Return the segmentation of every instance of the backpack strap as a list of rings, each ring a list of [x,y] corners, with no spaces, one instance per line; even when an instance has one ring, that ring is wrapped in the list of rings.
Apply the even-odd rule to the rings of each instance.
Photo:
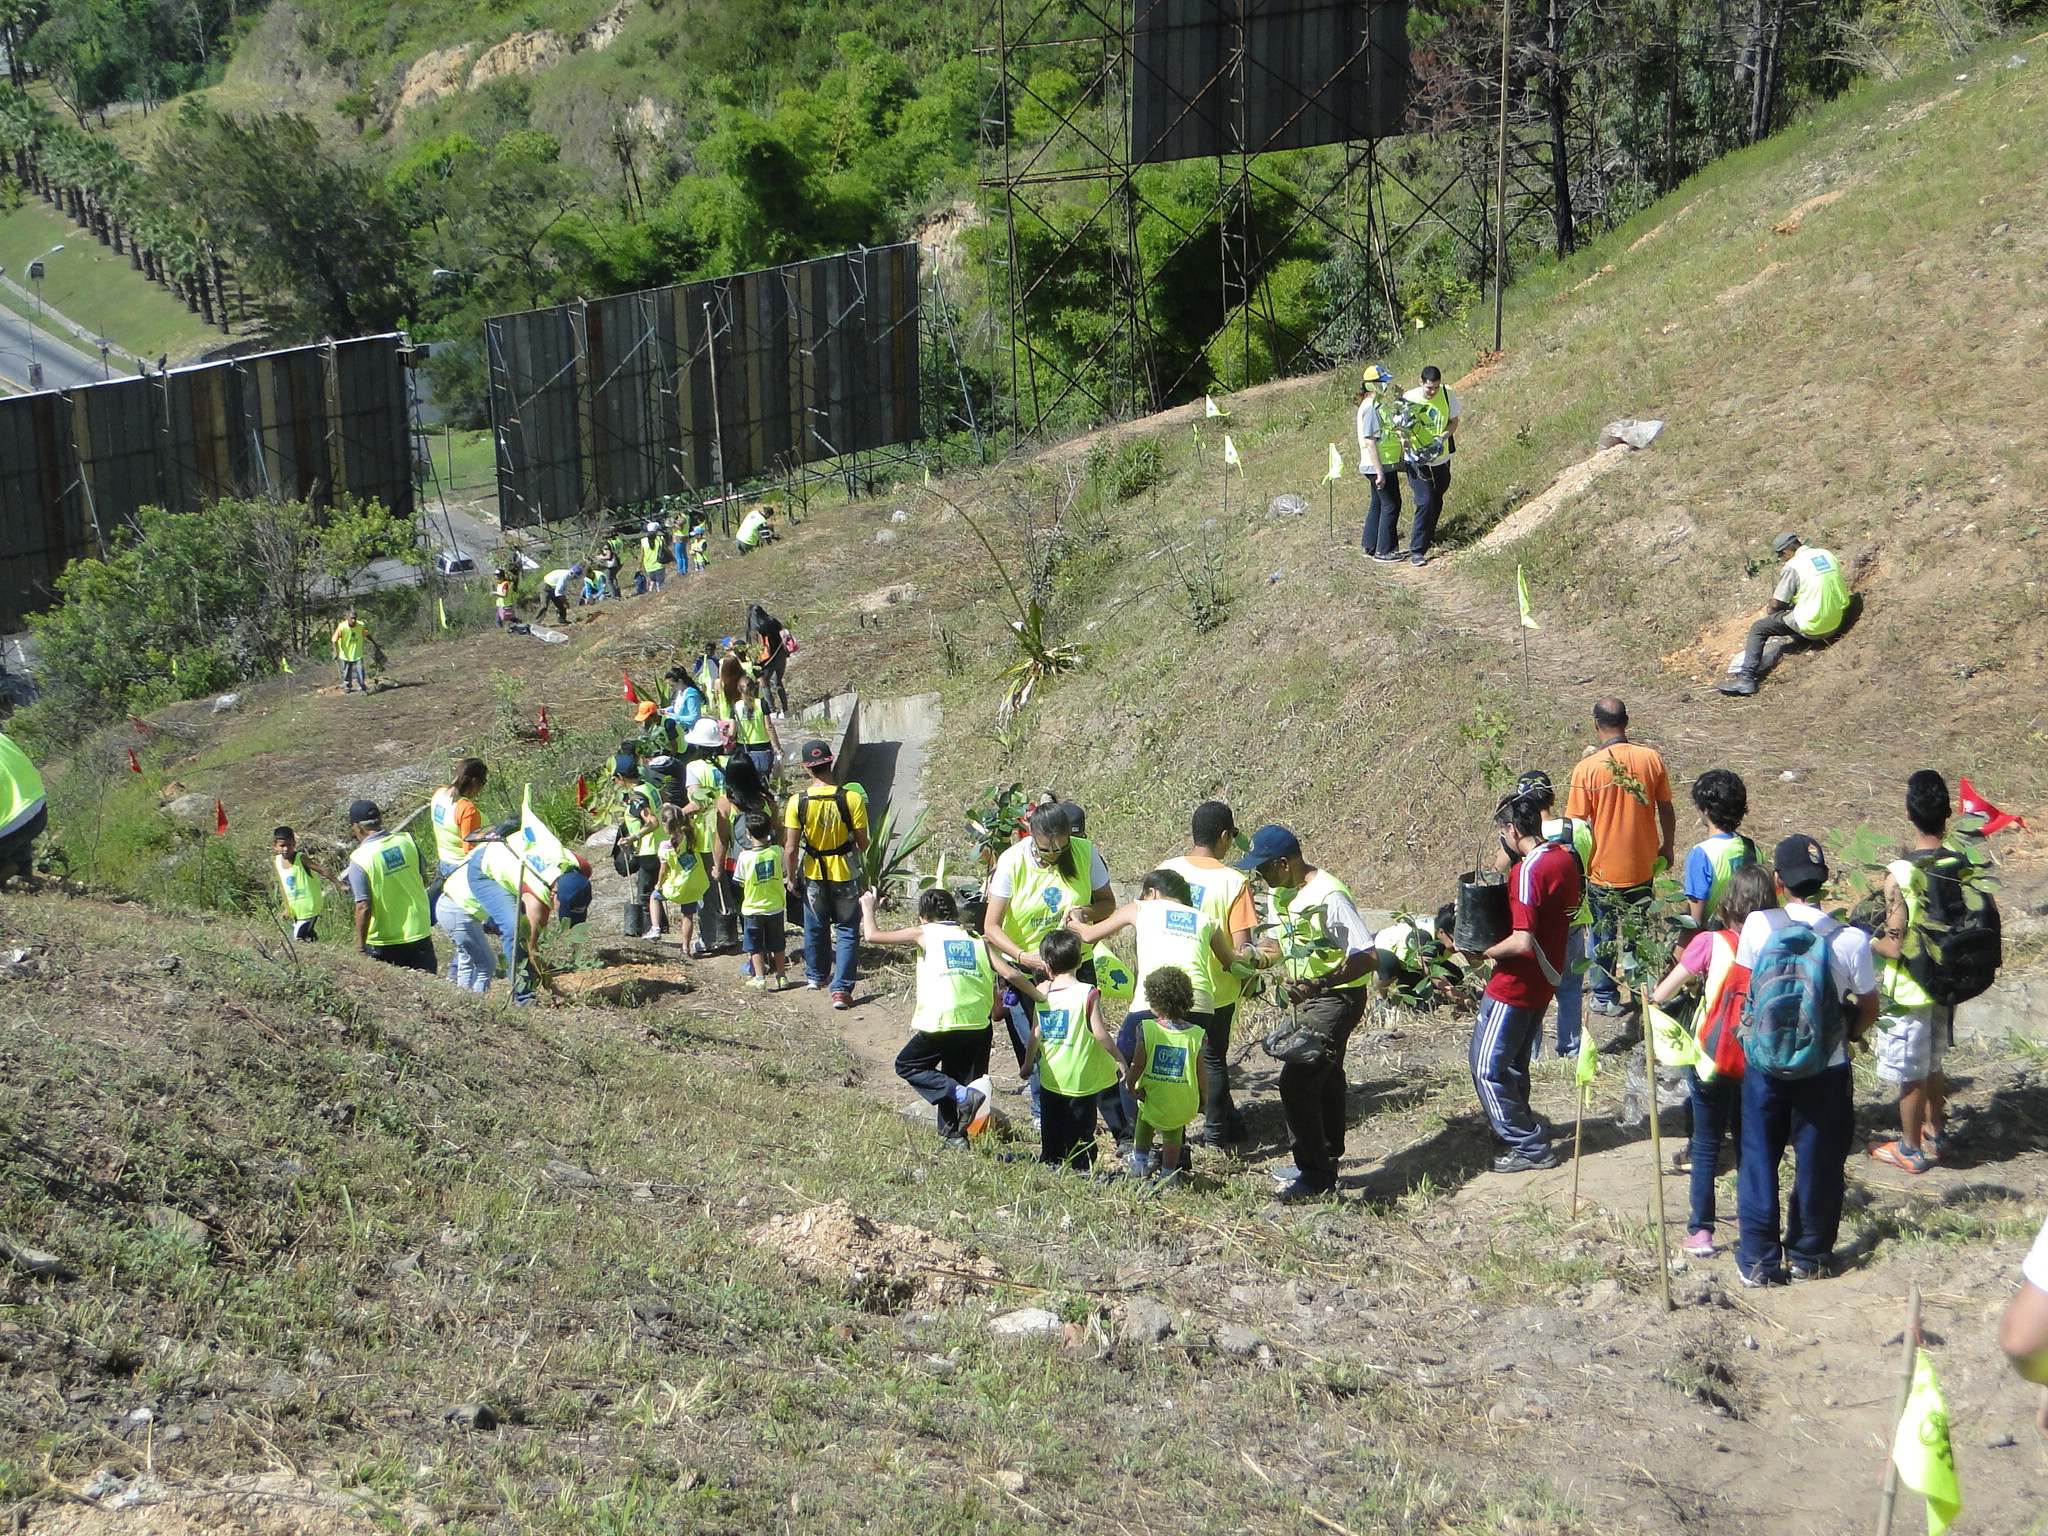
[[[804,806],[799,825],[802,854],[815,859],[845,855],[852,843],[850,804],[846,787],[842,785],[834,785],[832,799],[838,810],[844,834],[843,841],[830,849],[820,849],[810,840],[810,808],[816,799],[807,788],[804,792]]]

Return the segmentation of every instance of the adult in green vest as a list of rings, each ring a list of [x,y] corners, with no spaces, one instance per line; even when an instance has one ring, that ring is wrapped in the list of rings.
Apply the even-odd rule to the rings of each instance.
[[[47,825],[47,811],[44,785],[40,774],[25,752],[5,734],[0,732],[0,881],[17,876],[27,881],[33,873],[32,847]]]
[[[495,829],[493,840],[481,843],[447,879],[435,907],[437,923],[449,936],[454,952],[452,979],[457,987],[480,994],[488,993],[496,972],[497,948],[502,949],[515,1004],[531,1001],[531,979],[523,975],[526,946],[520,942],[520,923],[523,915],[529,935],[535,935],[546,926],[551,908],[551,898],[532,885],[520,855],[501,838],[517,824]],[[488,930],[495,928],[500,944],[494,948]]]
[[[1757,694],[1763,648],[1771,638],[1781,636],[1812,641],[1830,638],[1840,630],[1851,598],[1838,560],[1827,550],[1805,545],[1798,533],[1784,532],[1775,537],[1772,547],[1781,562],[1781,573],[1764,615],[1752,625],[1739,668],[1719,685],[1721,693],[1742,698]]]
[[[580,563],[569,567],[550,570],[543,574],[540,589],[540,601],[532,620],[537,623],[545,617],[550,606],[555,609],[558,622],[568,623],[567,598],[571,586],[581,580],[585,570]]]
[[[273,830],[274,870],[279,884],[284,918],[291,923],[291,936],[295,941],[313,942],[317,941],[316,922],[324,908],[325,893],[320,880],[339,885],[332,874],[303,855],[296,845],[295,829],[280,825]]]
[[[341,668],[341,678],[345,693],[368,692],[365,669],[365,653],[374,641],[368,626],[361,621],[353,609],[348,609],[332,632],[330,638],[333,655]]]
[[[1374,936],[1341,879],[1306,862],[1296,835],[1281,825],[1266,825],[1254,834],[1247,853],[1234,867],[1257,876],[1269,889],[1275,934],[1261,945],[1261,958],[1283,969],[1286,997],[1299,1030],[1323,1043],[1282,1064],[1278,1088],[1295,1158],[1295,1178],[1279,1192],[1282,1202],[1321,1199],[1334,1191],[1345,1142],[1346,1048],[1363,1012],[1377,964]]]
[[[640,568],[635,578],[636,596],[651,590],[658,592],[664,590],[666,542],[659,523],[649,522],[645,525],[639,545]]]
[[[776,535],[772,509],[766,506],[755,506],[746,514],[736,532],[735,545],[737,553],[741,555],[749,554],[761,545],[774,539]]]
[[[1245,1140],[1247,1130],[1230,1094],[1229,1059],[1232,1028],[1242,990],[1238,968],[1247,969],[1258,920],[1248,878],[1226,862],[1240,841],[1232,810],[1224,801],[1207,801],[1195,807],[1191,819],[1191,839],[1188,854],[1161,862],[1160,868],[1178,872],[1188,881],[1193,905],[1220,926],[1237,957],[1234,967],[1210,977],[1211,1021],[1204,1033],[1203,1057],[1210,1087],[1205,1104],[1205,1123],[1198,1139],[1212,1145]]]
[[[467,862],[473,850],[472,841],[482,829],[481,814],[471,798],[482,792],[488,780],[488,766],[477,758],[463,758],[455,762],[451,782],[436,790],[430,801],[430,816],[440,874],[445,878]]]
[[[384,962],[434,974],[437,970],[436,951],[431,937],[432,917],[426,891],[427,873],[423,854],[411,836],[383,831],[382,813],[374,802],[359,799],[351,804],[347,817],[359,844],[351,855],[344,877],[354,903],[356,944],[361,952]]]
[[[1359,473],[1371,478],[1371,499],[1361,541],[1365,554],[1382,563],[1398,563],[1399,524],[1402,511],[1399,471],[1405,453],[1403,411],[1397,421],[1398,398],[1390,391],[1395,376],[1378,364],[1365,368],[1361,388],[1356,398],[1356,430],[1360,453]]]
[[[1411,565],[1425,566],[1451,478],[1450,456],[1460,407],[1455,392],[1442,383],[1441,371],[1433,365],[1422,368],[1420,385],[1402,394],[1401,402],[1411,417],[1403,468],[1414,500],[1409,551]]]
[[[1108,868],[1091,841],[1074,835],[1067,805],[1054,801],[1032,810],[1027,836],[1002,853],[989,877],[983,937],[994,951],[1023,971],[1042,977],[1050,974],[1037,948],[1043,937],[1063,925],[1068,910],[1079,910],[1088,921],[1100,921],[1116,909]],[[1013,1045],[1020,1068],[1029,1051],[1035,1026],[1031,1010],[1020,1000],[1008,1009]],[[1032,1089],[1034,1120],[1040,1115],[1036,1075],[1027,1079]]]

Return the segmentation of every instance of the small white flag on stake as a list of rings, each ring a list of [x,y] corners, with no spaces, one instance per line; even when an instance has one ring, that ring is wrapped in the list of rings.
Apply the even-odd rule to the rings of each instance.
[[[1224,438],[1223,461],[1225,465],[1237,467],[1242,474],[1242,464],[1237,450],[1231,437],[1227,433]]]
[[[1206,415],[1210,419],[1227,418],[1229,413],[1218,405],[1212,396],[1205,395]]]
[[[1338,446],[1332,443],[1329,447],[1328,468],[1324,479],[1332,481],[1343,477],[1344,470],[1344,462]]]

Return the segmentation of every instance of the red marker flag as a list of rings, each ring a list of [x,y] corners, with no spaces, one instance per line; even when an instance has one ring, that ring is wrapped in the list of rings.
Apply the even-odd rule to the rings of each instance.
[[[544,746],[551,742],[551,733],[546,709],[544,705],[540,707],[537,725],[539,739]]]
[[[589,802],[588,790],[585,776],[579,775],[576,784],[576,803],[579,808],[586,807]]]
[[[130,771],[140,775],[143,771],[132,748],[126,750],[127,761]]]
[[[641,701],[631,681],[629,672],[622,670],[623,684],[623,694],[625,701],[636,704]]]
[[[228,830],[228,819],[221,801],[217,796],[216,801],[216,824],[215,829],[216,835],[225,835]]]
[[[128,717],[132,730],[141,734],[147,734],[149,727],[146,723],[131,714]]]
[[[2030,831],[2024,818],[2006,813],[1978,794],[1966,776],[1959,779],[1958,805],[1963,814],[1982,815],[1987,818],[1979,832],[1986,836],[2014,826]]]

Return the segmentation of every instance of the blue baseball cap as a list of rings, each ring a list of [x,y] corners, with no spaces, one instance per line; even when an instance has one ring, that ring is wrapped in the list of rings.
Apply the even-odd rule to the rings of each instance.
[[[1290,830],[1276,824],[1269,824],[1259,828],[1253,835],[1247,852],[1244,857],[1235,862],[1234,867],[1241,871],[1254,873],[1262,866],[1280,859],[1300,856],[1301,850],[1297,837]]]

